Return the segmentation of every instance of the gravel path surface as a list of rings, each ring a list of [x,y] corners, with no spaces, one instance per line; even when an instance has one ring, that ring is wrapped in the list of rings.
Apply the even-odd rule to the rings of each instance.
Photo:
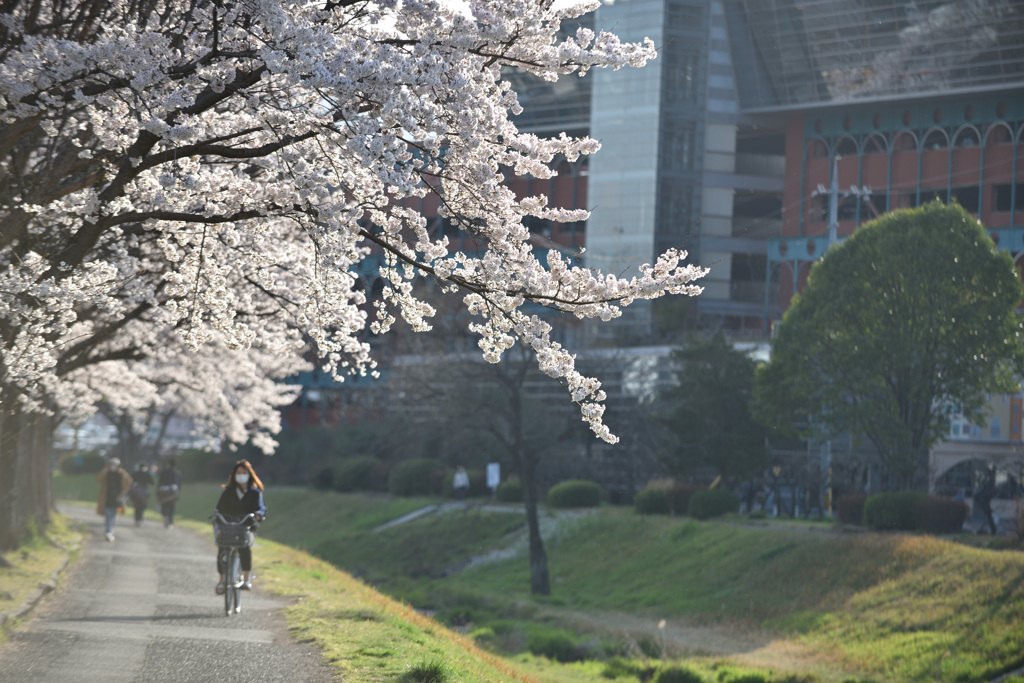
[[[198,682],[239,683],[294,681],[317,683],[337,680],[313,647],[292,641],[280,610],[287,602],[258,591],[243,593],[241,614],[225,617],[222,597],[213,594],[216,581],[215,548],[211,538],[182,528],[165,529],[157,522],[148,519],[142,527],[133,527],[130,516],[120,518],[114,542],[104,540],[103,521],[91,507],[63,505],[60,511],[87,524],[83,553],[58,590],[43,603],[0,650],[0,681],[7,683],[61,683]],[[260,573],[258,541],[254,553],[254,571]]]

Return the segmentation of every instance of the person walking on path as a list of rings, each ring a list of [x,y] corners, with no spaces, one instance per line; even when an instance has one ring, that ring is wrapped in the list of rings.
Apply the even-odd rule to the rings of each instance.
[[[173,527],[176,502],[180,499],[182,484],[182,475],[176,468],[176,461],[175,457],[169,457],[165,462],[165,466],[158,471],[157,490],[157,496],[166,529]]]
[[[230,521],[238,521],[250,514],[254,514],[255,526],[266,516],[267,509],[263,497],[264,487],[248,460],[239,460],[235,465],[215,508],[221,515]],[[242,590],[251,590],[252,551],[250,547],[242,547],[238,549],[243,578]],[[218,551],[217,566],[221,578],[215,588],[219,596],[225,592],[226,553]]]
[[[150,494],[150,488],[154,482],[148,462],[143,461],[136,468],[132,475],[132,484],[129,490],[129,495],[134,507],[134,517],[136,526],[141,526],[148,503],[148,499]]]
[[[456,471],[453,477],[453,488],[457,499],[460,503],[465,501],[465,498],[470,485],[469,475],[463,466],[459,466]]]
[[[105,536],[107,541],[111,542],[115,540],[114,533],[117,515],[123,509],[124,499],[132,482],[132,478],[125,470],[120,467],[120,459],[112,457],[105,468],[97,475],[96,479],[100,484],[97,506],[97,514],[105,516]]]
[[[260,591],[248,593],[246,613],[226,621],[222,600],[208,594],[209,560],[215,548],[211,534],[176,527],[176,533],[154,533],[129,525],[119,531],[116,545],[102,541],[103,519],[95,515],[95,504],[82,506],[62,500],[60,511],[88,530],[74,568],[61,577],[59,586],[13,629],[7,630],[5,643],[0,646],[0,681],[6,683],[257,683],[278,682],[321,683],[352,683],[347,677],[332,670],[314,643],[297,641],[289,631],[284,614],[292,600]]]

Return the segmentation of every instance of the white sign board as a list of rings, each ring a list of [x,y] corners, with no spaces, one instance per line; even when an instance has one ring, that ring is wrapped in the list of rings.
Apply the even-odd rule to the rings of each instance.
[[[493,490],[496,490],[500,483],[500,463],[489,463],[486,470],[487,478],[487,487]]]

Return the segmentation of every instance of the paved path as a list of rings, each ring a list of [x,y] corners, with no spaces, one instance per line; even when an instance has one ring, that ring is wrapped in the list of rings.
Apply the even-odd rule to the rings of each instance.
[[[58,588],[13,635],[10,642],[0,649],[0,681],[7,683],[109,683],[198,682],[241,683],[292,681],[319,683],[335,680],[313,647],[293,642],[278,610],[287,603],[257,591],[243,594],[241,614],[226,618],[223,611],[223,598],[215,595],[215,549],[210,538],[182,528],[165,529],[150,519],[141,528],[132,527],[130,518],[120,518],[114,543],[104,541],[102,520],[91,507],[64,505],[61,511],[86,523],[87,531],[81,558]],[[255,571],[259,573],[259,548],[255,548]]]

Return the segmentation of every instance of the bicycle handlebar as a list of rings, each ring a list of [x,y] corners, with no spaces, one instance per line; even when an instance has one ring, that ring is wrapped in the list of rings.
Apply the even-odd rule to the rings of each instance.
[[[239,521],[230,521],[223,516],[220,512],[215,510],[211,517],[211,521],[219,521],[224,524],[233,525],[243,525],[251,521],[255,521],[256,513],[249,513]]]

